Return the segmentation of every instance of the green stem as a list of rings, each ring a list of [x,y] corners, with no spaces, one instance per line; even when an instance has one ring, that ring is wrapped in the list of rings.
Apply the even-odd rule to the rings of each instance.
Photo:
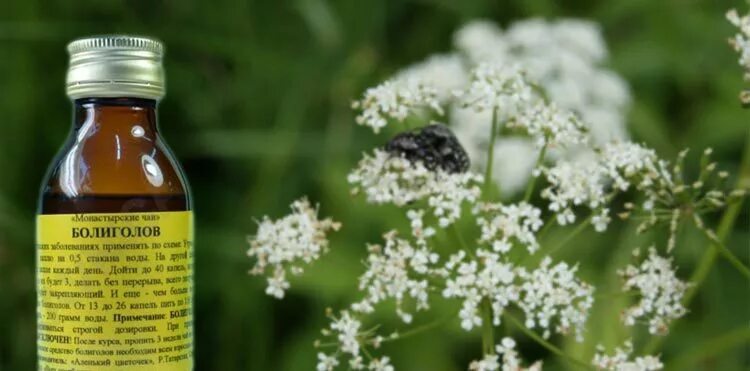
[[[733,253],[727,248],[725,244],[714,235],[704,228],[699,228],[704,234],[713,244],[714,248],[718,250],[722,255],[726,259],[742,274],[748,279],[750,279],[750,269]]]
[[[487,163],[485,171],[485,176],[483,188],[483,194],[485,201],[489,198],[492,185],[493,185],[492,176],[494,164],[494,152],[498,128],[498,119],[497,110],[493,108],[492,116],[492,120],[488,153]]]
[[[533,193],[538,176],[532,176],[529,183],[525,191],[524,200],[525,202],[529,202]],[[545,144],[540,151],[539,156],[538,156],[533,170],[536,171],[542,164],[546,155],[547,147]]]
[[[494,346],[495,347],[494,337],[493,318],[492,308],[489,299],[483,298],[481,305],[482,327],[482,347],[484,355],[495,354]]]
[[[391,338],[386,338],[380,342],[383,343],[399,340],[420,334],[441,326],[447,322],[456,317],[452,314],[449,316],[444,317],[446,318],[439,319],[421,326],[415,327],[413,328],[398,334],[398,336]]]
[[[546,254],[550,255],[557,251],[563,247],[586,229],[590,224],[594,214],[592,213],[585,219],[570,233],[565,236],[562,241],[561,241],[556,245],[547,251]]]
[[[518,319],[507,312],[505,312],[503,316],[517,327],[522,332],[548,350],[558,356],[572,363],[581,368],[593,370],[596,369],[591,365],[583,361],[573,357],[567,354],[562,350],[546,340],[522,324]]]
[[[466,251],[467,253],[471,251],[469,249],[464,239],[462,234],[459,229],[455,222],[451,226],[451,230],[458,241],[460,246],[462,250]]]
[[[494,330],[492,318],[493,316],[491,304],[488,298],[484,298],[482,302],[480,311],[482,319],[482,350],[485,355],[494,353]],[[486,201],[491,198],[491,189],[493,184],[492,177],[494,158],[494,149],[497,135],[498,125],[498,119],[497,110],[493,108],[492,117],[492,122],[490,136],[490,141],[488,151],[487,166],[485,170],[485,176],[483,188],[483,199]]]

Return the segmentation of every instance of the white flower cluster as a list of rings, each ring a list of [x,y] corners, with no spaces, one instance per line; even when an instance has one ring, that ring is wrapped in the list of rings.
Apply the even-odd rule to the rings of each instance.
[[[368,364],[365,365],[362,355],[364,345],[371,345],[377,348],[383,340],[382,337],[373,337],[371,333],[367,331],[362,331],[362,323],[347,311],[342,311],[338,318],[330,314],[331,323],[328,329],[323,329],[323,335],[333,337],[337,347],[336,351],[332,354],[327,354],[322,352],[318,353],[317,371],[333,371],[340,363],[339,358],[343,353],[349,356],[348,367],[352,370],[395,371],[388,357],[375,358],[371,358]]]
[[[513,265],[501,262],[498,254],[484,250],[476,250],[477,259],[467,260],[465,251],[461,250],[452,256],[444,267],[453,275],[447,278],[443,294],[444,298],[458,298],[463,300],[459,315],[461,322],[461,327],[467,331],[482,325],[482,319],[479,314],[480,303],[484,299],[490,300],[493,311],[493,325],[499,325],[504,310],[509,304],[518,300],[519,296],[519,289],[515,283],[516,273]]]
[[[658,357],[648,355],[631,359],[633,348],[632,342],[628,339],[622,347],[616,347],[614,355],[609,355],[605,353],[603,347],[597,346],[597,351],[591,363],[599,370],[614,371],[653,371],[663,369],[663,365]]]
[[[308,200],[303,198],[292,203],[291,207],[292,213],[278,220],[274,221],[265,216],[259,224],[257,234],[248,238],[249,248],[247,255],[251,258],[256,258],[256,264],[249,273],[255,275],[265,274],[269,269],[271,274],[267,279],[268,285],[265,293],[280,299],[284,297],[285,292],[290,286],[286,276],[288,272],[297,275],[303,272],[303,264],[309,264],[316,260],[328,250],[327,232],[340,229],[340,223],[336,222],[331,219],[318,219],[317,209],[312,207]]]
[[[739,64],[746,69],[745,78],[746,80],[750,80],[750,15],[740,16],[736,9],[732,9],[727,14],[727,19],[740,30],[734,37],[730,39],[730,43],[740,55]]]
[[[608,188],[611,184],[616,190],[625,191],[634,186],[643,191],[647,197],[647,204],[651,204],[662,195],[664,190],[671,187],[671,177],[666,170],[666,162],[659,159],[653,150],[632,142],[613,142],[606,145],[592,157],[570,161],[562,160],[551,166],[547,166],[540,169],[549,184],[541,193],[541,197],[550,201],[549,209],[556,214],[558,223],[562,225],[573,223],[576,219],[573,207],[584,205],[591,209],[594,214],[592,221],[597,231],[604,231],[611,220],[609,216],[609,209],[605,207],[607,203]]]
[[[472,362],[469,367],[469,371],[542,371],[542,362],[538,361],[528,367],[521,366],[521,360],[516,349],[516,344],[514,340],[508,336],[502,339],[500,344],[496,346],[496,350],[497,354],[486,354],[482,360]],[[500,356],[502,356],[502,364],[500,364]]]
[[[601,145],[610,141],[627,139],[625,125],[626,113],[630,100],[630,94],[623,79],[603,66],[607,52],[599,27],[591,22],[571,19],[549,22],[539,19],[531,19],[514,23],[504,32],[490,21],[472,21],[454,34],[454,43],[459,53],[468,59],[464,64],[468,69],[484,63],[508,66],[522,66],[527,75],[527,80],[537,82],[536,91],[544,91],[547,100],[560,108],[556,110],[538,110],[538,114],[546,114],[567,127],[579,122],[587,127],[588,135],[594,144]],[[535,142],[505,133],[495,142],[494,179],[505,193],[512,194],[522,189],[531,175],[536,156]],[[458,137],[474,160],[474,166],[485,167],[485,156],[476,155],[486,153],[489,144],[488,137],[492,118],[491,111],[480,111],[453,107],[451,114],[451,123]],[[571,121],[565,112],[575,112],[581,119]]]
[[[600,164],[603,168],[604,174],[610,178],[616,188],[625,191],[632,185],[642,190],[647,190],[654,185],[655,180],[660,176],[664,176],[667,181],[672,180],[668,173],[664,171],[666,164],[663,160],[660,160],[654,150],[633,142],[612,142],[602,147]]]
[[[590,160],[581,160],[577,161],[561,161],[550,167],[544,167],[540,170],[550,185],[541,191],[541,196],[549,201],[549,209],[556,214],[557,222],[561,225],[573,223],[576,219],[572,209],[576,206],[585,205],[594,210],[605,204],[605,193],[601,170],[597,162]]]
[[[366,293],[365,299],[352,305],[354,311],[365,313],[371,313],[377,303],[389,299],[395,299],[397,315],[405,322],[409,324],[412,320],[412,314],[403,309],[403,300],[410,298],[415,302],[416,310],[424,310],[429,308],[428,295],[428,276],[435,273],[435,266],[438,262],[439,256],[424,246],[416,247],[412,246],[409,241],[397,237],[396,232],[392,231],[384,235],[385,246],[371,245],[369,254],[366,262],[367,270],[359,279],[359,288]]]
[[[545,257],[537,269],[531,271],[501,261],[497,253],[478,249],[476,259],[467,260],[465,252],[461,251],[451,257],[446,264],[446,270],[454,275],[447,279],[443,295],[447,298],[459,298],[463,300],[459,316],[462,328],[469,330],[482,324],[482,319],[479,314],[479,307],[482,300],[487,299],[491,304],[493,312],[493,324],[499,326],[504,309],[513,303],[524,311],[526,319],[525,324],[530,329],[539,328],[543,330],[544,337],[548,337],[553,330],[564,335],[575,331],[577,340],[581,340],[584,327],[590,309],[593,304],[593,287],[575,278],[576,268],[561,262],[551,267],[551,258]]]
[[[348,182],[354,186],[353,192],[357,193],[361,191],[365,193],[368,202],[379,204],[391,203],[401,207],[418,200],[426,200],[427,204],[441,227],[447,226],[460,217],[463,202],[473,203],[477,200],[481,192],[479,185],[483,181],[481,176],[470,172],[462,173],[449,173],[439,169],[432,171],[428,169],[420,162],[412,162],[402,157],[390,154],[377,148],[372,156],[366,154],[355,169],[348,175]]]
[[[457,31],[454,37],[456,48],[475,65],[484,62],[523,66],[532,80],[538,82],[547,93],[550,101],[560,105],[564,109],[579,113],[589,127],[596,142],[602,143],[615,139],[625,139],[625,112],[630,100],[628,89],[623,79],[602,67],[608,53],[599,28],[593,22],[571,19],[549,22],[539,19],[530,19],[514,23],[504,32],[492,23],[485,21],[473,21]]]
[[[513,247],[513,242],[517,242],[526,247],[530,253],[534,253],[539,247],[535,233],[539,230],[543,223],[540,217],[542,211],[527,203],[523,202],[518,204],[505,205],[501,204],[479,204],[475,209],[476,221],[481,230],[480,242],[490,244],[495,252],[506,253]]]
[[[443,106],[451,109],[450,119],[458,137],[472,157],[476,168],[483,168],[486,158],[474,154],[486,152],[493,111],[501,122],[530,134],[535,140],[520,140],[523,136],[502,134],[502,139],[518,139],[495,141],[495,152],[536,153],[535,146],[550,144],[573,145],[591,137],[595,144],[626,139],[625,114],[630,100],[629,91],[623,79],[603,67],[608,52],[597,24],[573,19],[547,22],[537,18],[513,23],[505,33],[489,21],[475,21],[467,24],[453,35],[456,52],[435,55],[404,69],[382,84],[366,91],[363,98],[353,104],[361,111],[356,121],[378,132],[390,120],[402,121],[410,114],[427,109],[443,114]],[[530,176],[535,161],[519,161],[517,156],[495,156],[493,175],[504,191],[512,194],[522,188]],[[585,136],[580,132],[583,125],[586,130]],[[523,74],[517,66],[523,66]]]
[[[667,333],[670,322],[681,317],[686,313],[686,309],[682,304],[682,299],[689,285],[677,278],[670,259],[659,256],[654,248],[650,248],[648,257],[639,266],[629,265],[618,273],[624,278],[624,291],[635,290],[640,296],[640,300],[636,305],[625,310],[623,318],[625,324],[631,326],[635,324],[638,319],[648,319],[649,330],[651,334],[663,335]]]
[[[593,294],[594,288],[590,285],[577,279],[575,275],[578,266],[570,266],[564,262],[560,262],[554,265],[549,257],[545,257],[538,268],[529,272],[522,268],[517,269],[519,279],[523,282],[520,286],[520,299],[517,304],[525,313],[526,319],[525,324],[529,329],[542,328],[544,338],[549,337],[553,319],[557,317],[557,323],[553,326],[556,333],[567,334],[574,330],[577,341],[582,341],[585,324],[590,310],[593,304]]]
[[[497,117],[498,122],[506,123],[507,127],[519,129],[530,135],[539,147],[547,145],[566,147],[585,142],[584,127],[574,115],[567,111],[559,109],[555,104],[548,104],[527,79],[523,72],[517,68],[511,66],[488,63],[482,63],[471,72],[471,82],[465,89],[456,93],[460,104],[464,107],[469,107],[478,112],[487,111],[494,112]]]
[[[488,63],[481,63],[471,71],[471,77],[469,85],[455,93],[461,106],[473,108],[476,112],[489,111],[497,111],[500,121],[507,121],[524,111],[530,104],[539,102],[539,98],[528,81],[523,71],[519,67]]]
[[[392,79],[372,88],[366,90],[362,98],[352,103],[352,107],[361,111],[355,120],[359,125],[368,126],[376,133],[386,126],[389,120],[403,121],[410,115],[421,109],[431,109],[442,115],[443,110],[439,103],[436,90],[423,82],[416,79]]]

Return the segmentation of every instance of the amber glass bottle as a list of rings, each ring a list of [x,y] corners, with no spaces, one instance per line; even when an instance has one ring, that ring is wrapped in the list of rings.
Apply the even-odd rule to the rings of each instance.
[[[156,105],[164,93],[164,76],[161,64],[163,49],[158,41],[139,37],[106,36],[76,40],[68,46],[71,57],[67,90],[74,103],[74,124],[67,141],[54,161],[42,185],[37,220],[37,272],[38,370],[193,370],[192,297],[193,286],[192,269],[193,256],[191,200],[187,183],[179,165],[158,133]]]

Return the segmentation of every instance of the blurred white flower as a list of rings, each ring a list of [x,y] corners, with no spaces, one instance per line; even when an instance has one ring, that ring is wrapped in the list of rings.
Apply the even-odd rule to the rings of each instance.
[[[555,111],[576,113],[579,123],[588,129],[588,135],[595,144],[602,145],[610,141],[627,139],[627,132],[625,128],[626,112],[630,102],[630,94],[626,84],[620,76],[602,66],[608,53],[599,28],[595,23],[581,20],[567,19],[550,22],[539,19],[532,19],[513,23],[504,34],[494,23],[487,21],[472,21],[454,33],[454,43],[459,52],[468,59],[467,66],[486,64],[497,64],[505,66],[522,66],[529,79],[539,85],[539,89],[545,92],[548,101],[560,108]],[[491,112],[476,113],[469,109],[454,108],[451,113],[451,124],[473,160],[474,167],[480,168],[486,164],[486,157],[491,121]],[[528,149],[513,156],[495,156],[493,178],[497,179],[504,194],[510,195],[521,190],[528,180],[536,158],[535,151]],[[564,123],[569,122],[564,117],[553,113],[554,109],[539,107],[537,116],[547,116]],[[514,138],[503,132],[501,138]],[[503,109],[515,114],[512,107]],[[514,149],[520,149],[517,142]],[[496,150],[502,146],[497,143]]]
[[[668,326],[672,320],[682,317],[687,311],[681,301],[689,285],[677,278],[670,259],[659,256],[654,248],[649,248],[649,257],[638,266],[629,265],[618,273],[625,279],[623,291],[636,291],[640,297],[640,301],[635,305],[625,310],[623,314],[624,323],[629,326],[634,325],[640,318],[648,321],[650,334],[665,335],[668,331]]]
[[[444,103],[451,98],[454,91],[463,88],[467,83],[469,78],[467,70],[461,57],[454,54],[440,54],[429,57],[423,61],[410,66],[402,70],[395,76],[395,80],[400,81],[419,81],[432,88],[436,97],[439,102]]]
[[[510,66],[491,63],[483,63],[471,71],[471,81],[467,88],[456,93],[461,105],[471,108],[479,112],[486,111],[495,112],[498,122],[510,128],[520,129],[532,137],[538,146],[548,145],[566,147],[585,142],[585,137],[583,127],[575,116],[568,111],[559,109],[554,103],[547,104],[520,69]]]
[[[507,59],[506,43],[502,36],[502,32],[494,22],[483,20],[475,20],[465,25],[454,33],[453,37],[456,48],[474,64],[484,61],[499,61]]]
[[[735,34],[733,38],[730,39],[730,43],[740,55],[739,64],[746,69],[745,78],[746,80],[750,80],[750,15],[746,15],[740,16],[736,9],[732,9],[727,14],[727,19],[735,26],[739,29],[739,33]]]
[[[471,362],[469,366],[469,371],[495,371],[499,370],[500,366],[499,361],[498,363],[499,356],[495,354],[486,354],[483,359],[476,361]]]
[[[415,201],[425,200],[431,211],[441,227],[446,227],[460,217],[463,202],[475,203],[480,194],[481,176],[470,172],[462,173],[449,173],[439,168],[433,171],[428,169],[420,162],[412,162],[402,157],[390,154],[382,150],[376,149],[372,156],[366,154],[355,169],[348,176],[348,182],[354,186],[353,193],[364,192],[368,201],[377,204],[391,203],[400,207]]]
[[[328,241],[325,235],[330,231],[339,229],[341,224],[330,219],[318,219],[317,210],[311,206],[308,200],[304,198],[293,202],[291,206],[292,214],[275,221],[265,216],[259,223],[256,235],[248,237],[249,249],[246,254],[251,258],[255,258],[256,262],[250,273],[254,275],[266,274],[268,269],[272,270],[272,276],[268,277],[268,285],[266,293],[280,299],[284,297],[285,291],[290,287],[287,278],[287,272],[294,274],[302,274],[304,264],[312,263],[328,250]]]
[[[360,345],[358,337],[361,329],[361,322],[351,316],[349,312],[345,311],[342,311],[339,318],[332,318],[332,321],[330,325],[330,331],[336,338],[339,344],[340,351],[347,353],[353,356],[358,356],[360,352]]]
[[[614,371],[651,371],[663,369],[663,365],[660,361],[658,357],[648,355],[639,357],[632,358],[633,348],[632,342],[629,340],[625,342],[623,347],[617,347],[613,355],[609,355],[605,353],[603,347],[597,346],[597,351],[591,363],[599,370]]]
[[[316,369],[318,371],[333,371],[339,364],[338,360],[334,356],[330,356],[325,354],[321,352],[322,353],[318,353],[318,361]]]
[[[372,359],[368,365],[368,370],[375,371],[394,371],[395,369],[390,363],[389,357],[383,357],[377,358]]]
[[[388,124],[389,119],[401,122],[409,115],[426,108],[442,114],[443,110],[438,101],[436,89],[426,84],[422,81],[410,78],[406,79],[402,78],[387,81],[375,87],[367,89],[361,99],[352,103],[352,107],[360,111],[356,119],[357,124],[370,127],[376,134]]]

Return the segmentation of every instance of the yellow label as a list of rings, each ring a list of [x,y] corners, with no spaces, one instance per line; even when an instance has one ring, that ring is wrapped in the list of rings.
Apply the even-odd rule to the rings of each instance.
[[[38,370],[51,371],[153,370],[164,371],[188,371],[193,369],[192,272],[193,258],[192,211],[136,213],[38,215],[37,220],[37,319]]]

